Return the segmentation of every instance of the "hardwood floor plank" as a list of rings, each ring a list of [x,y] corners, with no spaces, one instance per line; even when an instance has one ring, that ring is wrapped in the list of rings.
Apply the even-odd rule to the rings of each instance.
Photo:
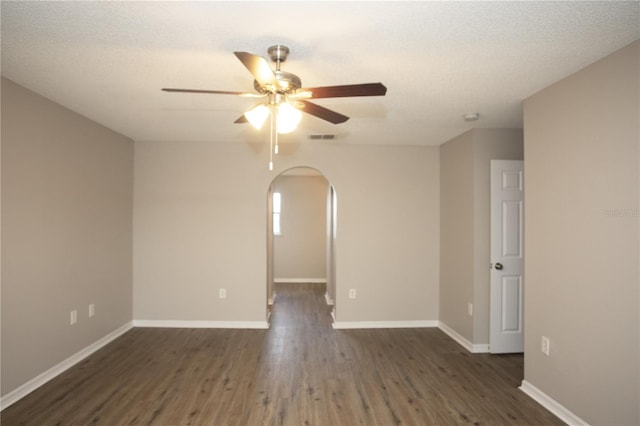
[[[522,381],[523,357],[519,355],[470,354],[438,329],[399,329],[333,330],[329,310],[324,301],[324,284],[285,284],[276,286],[277,296],[270,330],[206,329],[155,329],[135,328],[2,412],[0,418],[2,426],[25,425],[226,425],[230,426],[279,425],[464,425],[475,424],[498,425],[561,425],[561,421],[516,388]]]

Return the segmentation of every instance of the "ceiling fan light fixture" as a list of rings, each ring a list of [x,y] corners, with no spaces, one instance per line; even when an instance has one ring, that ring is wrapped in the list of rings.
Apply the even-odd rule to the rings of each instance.
[[[270,112],[268,107],[264,104],[260,104],[249,111],[245,112],[244,115],[249,122],[255,129],[260,130],[269,116]]]
[[[283,102],[278,105],[277,110],[277,115],[276,119],[277,123],[277,132],[282,134],[289,133],[295,130],[301,120],[302,115],[301,111],[297,109],[287,102]]]

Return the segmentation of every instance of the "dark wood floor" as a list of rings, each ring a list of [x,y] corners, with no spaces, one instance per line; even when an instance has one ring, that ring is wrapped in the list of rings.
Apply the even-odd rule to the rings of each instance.
[[[333,330],[328,309],[324,302],[324,287],[320,285],[288,285],[279,285],[270,330],[198,329],[134,329],[2,412],[1,426],[20,425],[289,425],[450,425],[461,424],[550,425],[563,423],[516,388],[522,380],[523,358],[519,355],[470,354],[438,329],[397,329]]]

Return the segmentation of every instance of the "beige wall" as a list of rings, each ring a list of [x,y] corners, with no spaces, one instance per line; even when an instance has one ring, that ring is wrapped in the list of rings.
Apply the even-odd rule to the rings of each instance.
[[[334,185],[338,195],[338,216],[336,250],[336,311],[338,321],[438,320],[439,181],[438,148],[407,146],[345,145],[305,141],[282,143],[273,173],[267,169],[268,145],[141,142],[135,143],[134,262],[134,318],[141,320],[263,321],[266,317],[267,233],[267,194],[271,182],[281,171],[298,166],[314,167]],[[347,298],[348,288],[357,288],[358,298],[353,300]],[[227,298],[222,300],[217,297],[219,287],[227,287]]]
[[[523,157],[523,138],[521,129],[473,129],[440,146],[441,178],[441,237],[440,268],[441,272],[440,301],[440,320],[449,327],[473,344],[489,344],[490,246],[490,159],[517,160]],[[473,303],[473,316],[468,315],[468,303]]]
[[[527,99],[524,104],[526,201],[525,210],[526,291],[525,296],[525,379],[590,424],[640,424],[639,402],[639,214],[639,46],[637,42],[572,75]],[[550,356],[543,355],[540,350],[541,335],[550,337]]]
[[[473,320],[467,313],[467,303],[473,302],[473,283],[474,279],[473,258],[474,237],[473,228],[474,223],[473,214],[474,209],[473,182],[473,132],[469,131],[444,144],[440,148],[441,197],[440,202],[441,229],[440,240],[440,321],[470,341],[473,341]]]
[[[326,279],[327,224],[327,195],[329,184],[323,176],[286,175],[277,177],[273,183],[274,192],[281,193],[282,202],[281,223],[281,235],[275,236],[274,241],[274,275],[276,279],[315,279],[322,280]]]
[[[132,228],[133,142],[3,78],[2,83],[2,335],[2,396],[6,394],[128,322],[132,320]],[[78,323],[72,327],[69,323],[70,311],[78,310]],[[96,316],[88,318],[89,303],[95,304]]]

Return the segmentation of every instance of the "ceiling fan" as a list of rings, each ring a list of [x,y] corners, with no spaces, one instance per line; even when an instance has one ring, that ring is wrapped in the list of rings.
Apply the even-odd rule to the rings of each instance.
[[[301,80],[297,75],[281,70],[281,63],[286,60],[290,51],[288,47],[283,45],[273,45],[268,48],[268,53],[272,61],[276,63],[276,67],[274,71],[263,57],[246,52],[233,52],[254,77],[254,87],[257,93],[249,93],[233,91],[191,89],[173,88],[161,88],[166,92],[234,95],[253,98],[266,98],[265,102],[258,105],[238,118],[234,123],[244,123],[248,122],[258,129],[262,127],[267,118],[271,117],[271,141],[272,147],[275,133],[275,153],[277,153],[277,133],[287,133],[295,129],[301,118],[301,111],[332,123],[337,124],[347,121],[349,117],[309,101],[309,99],[370,96],[382,96],[386,94],[387,88],[381,83],[371,83],[303,88]],[[272,169],[272,160],[269,167]]]
[[[269,57],[276,63],[276,68],[273,72],[267,61],[262,57],[246,52],[233,52],[254,77],[254,87],[258,93],[247,93],[232,91],[165,88],[161,90],[168,92],[238,95],[244,97],[267,97],[269,105],[276,105],[287,101],[293,106],[305,112],[332,123],[337,124],[347,121],[349,117],[310,102],[306,99],[369,96],[382,96],[386,94],[387,88],[381,83],[373,83],[303,88],[299,76],[280,70],[281,63],[287,59],[289,52],[289,48],[283,45],[273,45],[268,48]],[[235,123],[247,123],[247,118],[243,114]]]

